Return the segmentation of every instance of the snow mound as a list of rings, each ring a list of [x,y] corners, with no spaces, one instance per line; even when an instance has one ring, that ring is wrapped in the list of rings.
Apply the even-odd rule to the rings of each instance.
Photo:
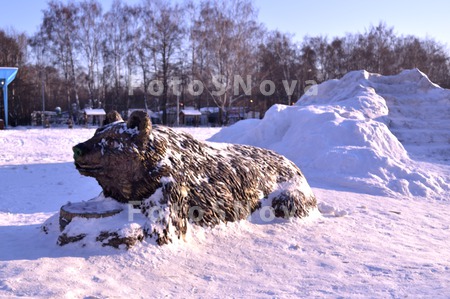
[[[432,197],[439,199],[447,199],[450,188],[449,178],[437,174],[431,169],[423,169],[414,160],[426,156],[445,161],[450,155],[450,90],[445,90],[434,84],[418,69],[404,71],[395,76],[383,76],[362,71],[350,72],[339,80],[330,80],[316,86],[299,100],[295,106],[275,105],[268,110],[263,120],[246,120],[224,129],[209,139],[209,141],[247,144],[272,149],[294,161],[302,170],[310,181],[320,185],[349,188],[355,191],[375,195]]]

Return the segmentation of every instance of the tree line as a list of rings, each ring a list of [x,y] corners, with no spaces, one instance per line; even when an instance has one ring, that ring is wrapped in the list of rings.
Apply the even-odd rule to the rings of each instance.
[[[396,34],[393,28],[381,23],[371,26],[362,33],[350,33],[342,37],[307,36],[297,43],[292,34],[267,30],[258,19],[257,10],[251,0],[220,0],[186,1],[180,4],[165,0],[144,0],[140,3],[131,5],[121,0],[115,0],[107,12],[97,0],[86,0],[66,3],[59,0],[51,0],[44,11],[39,30],[32,36],[10,30],[0,30],[0,66],[18,66],[19,72],[9,89],[10,121],[12,125],[30,124],[30,116],[33,111],[50,110],[60,107],[71,115],[86,107],[100,107],[111,110],[125,111],[130,108],[146,108],[160,112],[163,124],[169,124],[168,114],[178,101],[182,107],[218,107],[220,123],[227,123],[231,109],[238,107],[263,113],[274,103],[293,104],[309,86],[329,79],[340,78],[349,71],[362,69],[385,75],[395,74],[404,69],[418,68],[429,76],[431,80],[443,87],[450,87],[450,58],[446,46],[434,40]]]

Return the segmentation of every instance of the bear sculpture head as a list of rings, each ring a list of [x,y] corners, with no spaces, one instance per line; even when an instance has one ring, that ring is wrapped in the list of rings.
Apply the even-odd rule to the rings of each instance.
[[[108,114],[102,127],[97,129],[93,137],[85,142],[80,143],[73,147],[73,153],[76,169],[83,175],[96,178],[103,190],[105,196],[110,196],[121,202],[126,202],[140,200],[153,192],[156,188],[158,183],[150,179],[149,171],[156,166],[151,164],[157,160],[156,153],[150,149],[152,127],[150,119],[147,114],[141,111],[136,111],[131,114],[128,121],[124,122],[121,117],[117,112],[113,111]]]

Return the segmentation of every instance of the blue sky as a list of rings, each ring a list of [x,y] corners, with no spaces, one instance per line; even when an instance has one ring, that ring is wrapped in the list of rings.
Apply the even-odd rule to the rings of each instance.
[[[313,36],[324,35],[330,37],[343,36],[347,33],[363,32],[372,25],[376,25],[382,20],[390,27],[394,27],[395,33],[399,35],[415,35],[422,38],[430,37],[450,47],[450,0],[431,0],[425,1],[409,0],[323,0],[319,1],[309,0],[254,0],[255,5],[259,10],[259,20],[264,23],[268,29],[278,29],[283,32],[293,33],[298,41],[302,40],[305,35]],[[47,7],[47,0],[0,0],[2,8],[0,12],[0,28],[5,29],[11,26],[20,31],[24,31],[31,35],[36,31],[42,19],[42,10]],[[104,9],[108,10],[113,0],[101,0]],[[141,2],[137,0],[131,0],[131,3]]]
[[[259,9],[259,19],[270,29],[277,29],[281,31],[293,33],[300,41],[306,35],[314,36],[321,35],[327,35],[328,37],[343,36],[347,33],[363,32],[372,25],[376,25],[383,20],[389,27],[394,27],[395,34],[402,35],[415,35],[422,38],[431,37],[440,42],[450,46],[450,1],[444,0],[430,0],[426,1],[408,0],[376,0],[372,1],[364,0],[323,0],[319,1],[289,0],[255,0],[255,4]]]

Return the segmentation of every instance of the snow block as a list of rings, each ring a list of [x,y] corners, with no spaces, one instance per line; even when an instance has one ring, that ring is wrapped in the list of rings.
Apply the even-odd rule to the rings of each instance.
[[[144,112],[135,111],[125,123],[115,111],[107,115],[105,125],[98,129],[91,139],[73,147],[75,166],[82,175],[94,177],[102,187],[104,196],[115,199],[119,203],[139,206],[146,219],[143,230],[146,237],[155,240],[158,245],[166,244],[185,235],[189,222],[203,226],[213,226],[223,222],[245,219],[261,206],[262,201],[270,200],[272,212],[276,217],[302,217],[308,215],[309,210],[316,207],[316,199],[302,172],[295,164],[283,156],[272,151],[251,146],[207,143],[196,140],[189,134],[175,131],[162,125],[153,127],[149,118]]]

